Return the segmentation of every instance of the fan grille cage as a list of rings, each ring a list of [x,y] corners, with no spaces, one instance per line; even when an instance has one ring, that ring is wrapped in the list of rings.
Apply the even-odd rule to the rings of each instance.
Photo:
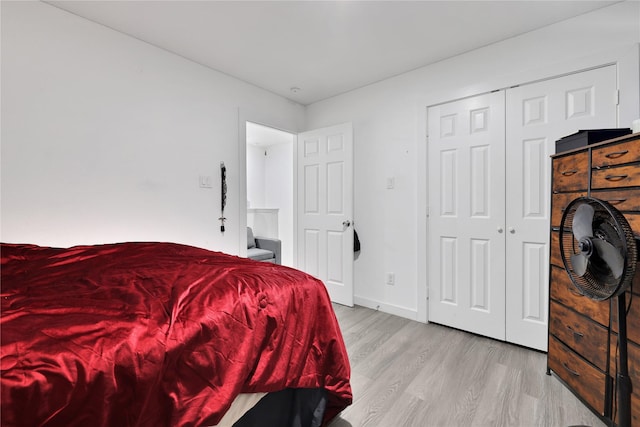
[[[581,197],[572,201],[566,208],[561,222],[560,233],[560,251],[565,268],[574,284],[582,294],[592,299],[601,301],[614,297],[625,291],[631,283],[635,272],[637,256],[637,249],[633,232],[627,220],[619,211],[606,201],[588,197]],[[576,274],[571,264],[571,256],[580,253],[579,243],[574,236],[572,230],[574,216],[579,206],[585,203],[590,204],[594,209],[594,217],[592,222],[594,234],[611,244],[619,250],[624,259],[624,267],[622,277],[616,278],[593,267],[588,268],[583,277]]]

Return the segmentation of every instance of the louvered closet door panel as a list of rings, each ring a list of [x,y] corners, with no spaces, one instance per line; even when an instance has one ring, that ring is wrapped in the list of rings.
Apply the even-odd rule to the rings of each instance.
[[[504,340],[504,233],[502,229],[504,221],[504,92],[498,92],[479,96],[428,108],[429,134],[429,202],[430,208],[429,237],[429,269],[430,273],[429,320],[435,322],[487,336]]]
[[[555,141],[583,129],[612,128],[616,126],[616,66],[609,66],[514,88],[507,90],[506,115],[507,128],[506,137],[506,208],[506,254],[506,337],[507,341],[542,350],[547,350],[547,322],[548,304],[550,200],[551,155],[555,153]],[[588,174],[588,166],[576,167],[576,174]],[[567,191],[578,191],[582,188],[567,188]]]

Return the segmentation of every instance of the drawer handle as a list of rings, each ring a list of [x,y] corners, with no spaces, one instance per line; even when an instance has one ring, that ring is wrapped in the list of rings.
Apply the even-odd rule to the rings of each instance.
[[[561,172],[563,176],[571,176],[577,173],[579,171],[574,169],[575,170],[570,170]]]
[[[622,150],[624,151],[613,152],[605,155],[606,158],[613,159],[618,158],[628,153],[628,150]]]
[[[623,198],[624,199],[607,199],[606,201],[611,204],[613,205],[617,205],[626,202],[627,199]]]
[[[576,331],[569,325],[565,326],[573,333],[574,337],[579,338],[583,338],[584,336],[585,335],[581,333],[577,331]]]
[[[620,181],[628,177],[628,175],[607,175],[605,178],[606,180],[611,181]]]
[[[565,363],[567,362],[563,362],[562,364],[565,369],[566,370],[571,374],[575,376],[580,376],[580,373],[568,367],[569,366]]]

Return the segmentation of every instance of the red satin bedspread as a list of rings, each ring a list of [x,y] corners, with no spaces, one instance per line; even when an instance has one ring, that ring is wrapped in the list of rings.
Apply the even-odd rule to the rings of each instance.
[[[122,243],[65,249],[3,244],[1,248],[1,426],[215,426],[239,392],[271,392],[287,388],[325,388],[330,393],[325,422],[351,403],[350,372],[346,349],[326,291],[321,282],[297,270],[272,264],[262,263],[183,245],[164,243]]]

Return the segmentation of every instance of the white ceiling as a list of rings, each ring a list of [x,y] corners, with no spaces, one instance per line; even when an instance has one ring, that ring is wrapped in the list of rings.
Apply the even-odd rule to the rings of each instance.
[[[48,3],[142,40],[305,105],[363,86],[606,6],[617,2],[592,0],[444,1],[54,1]]]

